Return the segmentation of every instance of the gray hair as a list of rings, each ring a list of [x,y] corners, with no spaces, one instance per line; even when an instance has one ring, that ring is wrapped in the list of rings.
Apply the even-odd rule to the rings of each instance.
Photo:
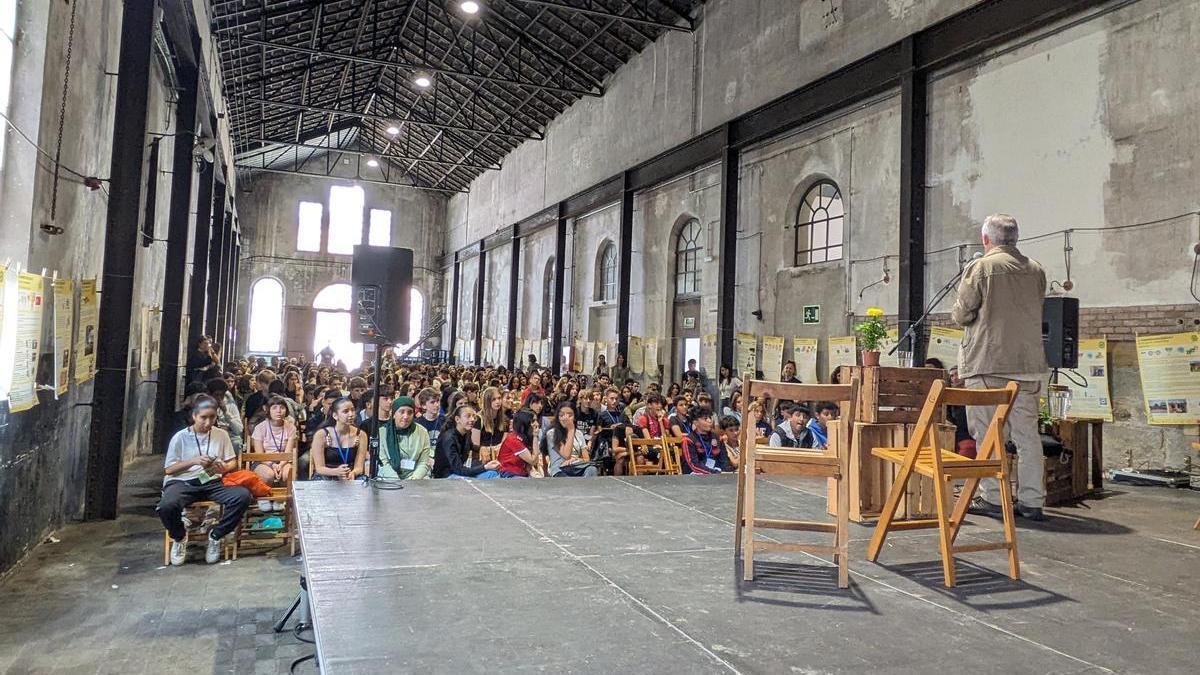
[[[985,220],[981,230],[982,235],[986,236],[993,245],[1002,246],[1013,246],[1017,244],[1019,237],[1019,229],[1016,219],[1010,215],[998,213],[988,216]]]

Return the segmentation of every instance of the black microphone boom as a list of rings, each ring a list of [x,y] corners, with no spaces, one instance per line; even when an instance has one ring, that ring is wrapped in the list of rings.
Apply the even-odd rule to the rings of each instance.
[[[967,263],[939,291],[932,301],[928,304],[919,318],[910,324],[908,328],[888,352],[889,356],[895,353],[899,347],[906,339],[910,340],[910,347],[915,347],[915,331],[924,324],[933,310],[955,286],[965,273],[972,263],[984,256],[984,252],[976,252]],[[915,348],[910,350],[915,353]]]

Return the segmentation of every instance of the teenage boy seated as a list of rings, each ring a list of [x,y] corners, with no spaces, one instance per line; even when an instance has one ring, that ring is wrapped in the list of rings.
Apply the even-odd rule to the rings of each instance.
[[[814,441],[810,447],[821,449],[826,449],[828,445],[828,426],[838,418],[839,408],[834,402],[823,402],[818,405],[816,416],[809,420],[807,427]]]
[[[681,454],[682,459],[681,466],[683,474],[693,474],[706,475],[732,471],[736,468],[730,460],[728,452],[724,449],[719,436],[713,433],[714,426],[711,411],[698,405],[689,410],[690,433],[684,437]]]
[[[441,427],[445,419],[440,410],[440,395],[434,388],[428,387],[421,390],[417,395],[418,415],[415,422],[425,428],[429,436],[432,445],[436,445]]]
[[[720,433],[720,439],[728,456],[731,463],[736,467],[740,461],[740,429],[741,423],[735,416],[728,415],[723,417],[718,421],[718,425]]]
[[[675,397],[673,404],[674,408],[668,418],[668,425],[673,436],[680,437],[685,437],[690,434],[691,430],[688,418],[688,414],[691,406],[688,400],[685,396],[680,395]]]
[[[808,412],[804,407],[798,404],[788,402],[780,405],[783,413],[783,421],[776,427],[769,440],[769,446],[788,448],[813,448],[813,433],[807,428]]]

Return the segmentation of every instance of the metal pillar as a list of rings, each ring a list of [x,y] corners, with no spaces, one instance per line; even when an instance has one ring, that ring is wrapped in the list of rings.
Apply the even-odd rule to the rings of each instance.
[[[196,65],[181,59],[178,70],[181,88],[176,108],[176,132],[172,154],[172,181],[167,241],[160,336],[161,362],[158,379],[155,422],[155,447],[166,449],[176,409],[178,375],[181,367],[180,341],[181,337],[188,237],[191,229],[190,205],[193,179],[192,152],[197,124],[198,71]]]
[[[519,235],[518,228],[514,227],[511,249],[508,318],[508,328],[506,344],[507,360],[507,366],[510,370],[521,366],[524,356],[516,353],[519,293],[521,241]]]
[[[136,264],[144,178],[151,54],[156,11],[155,0],[126,0],[123,7],[120,50],[111,160],[109,173],[111,189],[108,201],[103,263],[102,304],[98,327],[97,374],[94,386],[85,493],[84,518],[89,519],[116,518],[121,471],[134,275]]]
[[[618,344],[617,353],[628,359],[628,346],[630,329],[631,277],[634,201],[634,192],[630,184],[630,172],[624,172],[619,232],[618,291],[618,311],[617,322]]]
[[[898,312],[898,330],[902,335],[908,328],[909,324],[923,313],[925,298],[924,286],[925,280],[925,192],[927,121],[927,74],[917,67],[913,37],[908,37],[902,43],[902,51],[907,68],[901,75],[901,144],[898,283],[899,287]],[[923,342],[919,330],[907,346],[912,352],[915,365],[923,362]]]
[[[557,375],[561,374],[561,359],[563,339],[563,297],[565,277],[565,264],[567,229],[567,220],[564,207],[566,203],[561,203],[556,228],[554,294],[556,306],[549,308],[552,313],[552,318],[550,366],[553,374]]]
[[[220,339],[217,331],[216,320],[219,279],[221,243],[224,237],[226,184],[218,181],[216,185],[211,217],[210,237],[207,243],[208,248],[204,313],[204,332],[216,339]]]
[[[457,252],[453,264],[452,281],[450,300],[450,325],[448,350],[450,355],[449,362],[456,365],[458,356],[456,346],[458,334],[458,325],[460,298],[460,280],[461,270]]]
[[[204,163],[200,171],[194,239],[193,243],[192,272],[188,301],[189,329],[187,348],[188,353],[204,333],[205,301],[208,280],[208,243],[210,231],[216,173],[213,164]]]
[[[730,126],[725,126],[726,145],[722,155],[721,174],[721,195],[720,200],[721,226],[719,272],[720,276],[717,304],[718,372],[721,365],[727,364],[733,367],[735,346],[735,314],[739,185],[739,170],[740,152],[728,144]],[[711,379],[718,373],[709,373]]]
[[[478,275],[476,281],[476,287],[474,311],[474,362],[477,366],[482,364],[483,311],[484,295],[486,288],[486,264],[487,252],[483,247],[481,242],[480,250],[478,256]]]

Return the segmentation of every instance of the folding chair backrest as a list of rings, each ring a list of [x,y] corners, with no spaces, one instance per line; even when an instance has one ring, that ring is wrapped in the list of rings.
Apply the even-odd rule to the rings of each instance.
[[[681,461],[682,446],[684,438],[680,436],[672,436],[664,434],[661,439],[666,469],[669,473],[678,474],[682,474]]]
[[[977,450],[977,458],[981,460],[991,458],[993,450],[997,459],[1003,459],[1002,431],[1018,389],[1017,382],[1011,382],[1003,389],[971,389],[947,387],[944,381],[938,379],[932,385],[909,443],[909,453],[916,453],[923,446],[931,448],[936,462],[940,467],[940,459],[936,423],[940,419],[943,408],[948,405],[963,406],[995,406],[995,411],[981,445]]]
[[[297,463],[295,453],[260,453],[244,452],[239,454],[238,459],[238,469],[249,469],[251,464],[257,462],[286,462],[290,464],[289,474],[287,480],[288,484],[296,479],[297,475]]]
[[[777,399],[797,401],[829,401],[838,404],[840,412],[838,422],[841,432],[839,436],[840,447],[830,449],[847,458],[852,437],[853,425],[857,418],[857,410],[859,394],[859,380],[853,377],[848,384],[808,384],[784,383],[755,380],[746,380],[743,384],[743,401],[749,401],[756,397],[768,396]],[[742,426],[741,446],[769,446],[769,439],[752,439],[753,425],[747,424]]]

